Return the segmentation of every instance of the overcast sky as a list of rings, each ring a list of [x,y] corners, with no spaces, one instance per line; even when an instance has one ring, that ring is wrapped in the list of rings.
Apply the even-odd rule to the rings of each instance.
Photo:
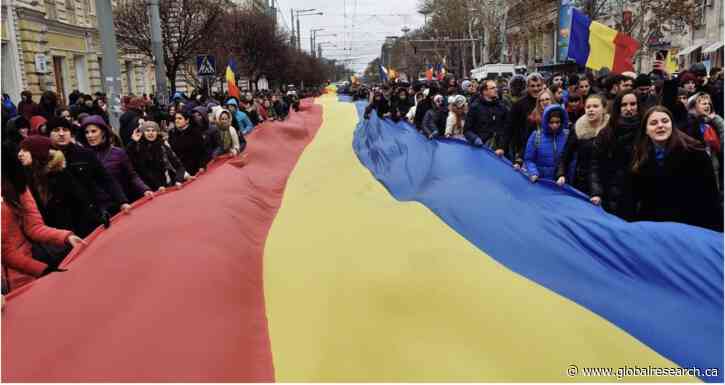
[[[327,58],[345,59],[350,58],[351,67],[357,71],[364,70],[368,62],[380,55],[381,46],[386,36],[402,36],[401,29],[406,26],[412,29],[423,25],[424,17],[416,12],[418,0],[276,0],[279,11],[278,20],[286,31],[290,25],[290,9],[317,9],[323,12],[324,16],[300,16],[301,44],[303,50],[310,51],[310,29],[325,28],[325,30],[317,32],[317,42],[322,44],[323,56]],[[329,36],[334,33],[338,36]]]

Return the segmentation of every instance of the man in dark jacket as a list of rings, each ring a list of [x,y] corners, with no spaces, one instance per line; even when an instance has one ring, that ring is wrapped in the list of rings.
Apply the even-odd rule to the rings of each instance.
[[[634,88],[636,93],[638,97],[638,103],[640,111],[645,111],[658,103],[655,97],[651,95],[650,91],[652,84],[652,80],[648,75],[644,74],[639,74],[635,80],[634,84]]]
[[[531,134],[528,130],[527,118],[535,107],[538,95],[544,87],[544,78],[538,73],[533,73],[528,75],[527,79],[527,95],[522,98],[513,105],[509,115],[509,122],[504,142],[509,143],[513,161],[517,166],[523,164],[523,154],[528,138]]]
[[[92,204],[100,209],[100,206],[96,200],[99,195],[98,191],[103,191],[114,200],[119,207],[129,204],[121,188],[99,161],[93,152],[71,142],[72,134],[72,129],[67,120],[59,118],[51,120],[48,126],[50,139],[53,147],[63,152],[66,160],[66,168],[90,195]],[[110,226],[108,213],[102,212],[102,220],[105,226]]]
[[[38,109],[38,105],[33,101],[31,91],[26,90],[21,93],[21,100],[17,107],[19,113],[29,122],[33,115],[37,113]]]
[[[480,97],[473,99],[474,101],[469,110],[464,127],[464,135],[469,142],[474,145],[479,147],[485,145],[492,150],[494,150],[498,156],[503,156],[508,145],[506,141],[506,125],[508,117],[508,112],[503,104],[498,98],[498,92],[496,81],[492,79],[483,80],[483,82],[479,88],[480,92]]]

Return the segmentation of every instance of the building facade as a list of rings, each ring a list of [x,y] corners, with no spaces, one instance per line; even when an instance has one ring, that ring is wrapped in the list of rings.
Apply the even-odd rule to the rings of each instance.
[[[556,62],[556,44],[558,24],[558,0],[535,0],[530,2],[516,1],[509,6],[505,17],[505,42],[503,50],[504,62],[527,66],[531,68],[539,64],[552,64]]]
[[[655,27],[651,29],[659,35],[652,40],[653,32],[646,36],[635,36],[641,40],[642,47],[635,59],[635,70],[648,73],[652,68],[652,62],[657,51],[666,49],[677,58],[680,69],[687,68],[696,62],[704,62],[711,67],[723,67],[723,0],[696,0],[696,23],[692,25],[665,23],[653,19],[653,14],[648,14],[643,24]],[[505,27],[504,62],[527,66],[532,69],[539,64],[547,64],[556,63],[556,56],[559,0],[540,0],[526,1],[517,0],[507,2],[508,7],[504,22]],[[632,0],[625,3],[623,8],[614,6],[606,6],[604,15],[596,20],[613,28],[624,16],[617,13],[637,12],[641,0]]]
[[[65,104],[69,94],[75,90],[85,93],[103,92],[102,85],[103,74],[102,65],[102,53],[96,19],[95,0],[9,0],[2,3],[2,90],[7,93],[17,101],[22,90],[30,90],[36,99],[47,90],[56,92]],[[145,57],[138,55],[122,55],[119,59],[123,95],[152,93],[155,82],[152,63]]]

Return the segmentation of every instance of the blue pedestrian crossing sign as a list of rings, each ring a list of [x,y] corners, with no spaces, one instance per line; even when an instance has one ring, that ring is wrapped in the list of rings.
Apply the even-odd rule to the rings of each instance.
[[[199,55],[196,57],[197,71],[197,76],[211,76],[216,74],[215,57],[211,55]]]

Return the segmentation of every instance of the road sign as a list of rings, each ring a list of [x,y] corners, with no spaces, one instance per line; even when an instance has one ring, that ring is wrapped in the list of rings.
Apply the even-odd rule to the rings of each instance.
[[[211,76],[216,74],[215,57],[211,55],[199,55],[196,57],[197,71],[197,76]]]

